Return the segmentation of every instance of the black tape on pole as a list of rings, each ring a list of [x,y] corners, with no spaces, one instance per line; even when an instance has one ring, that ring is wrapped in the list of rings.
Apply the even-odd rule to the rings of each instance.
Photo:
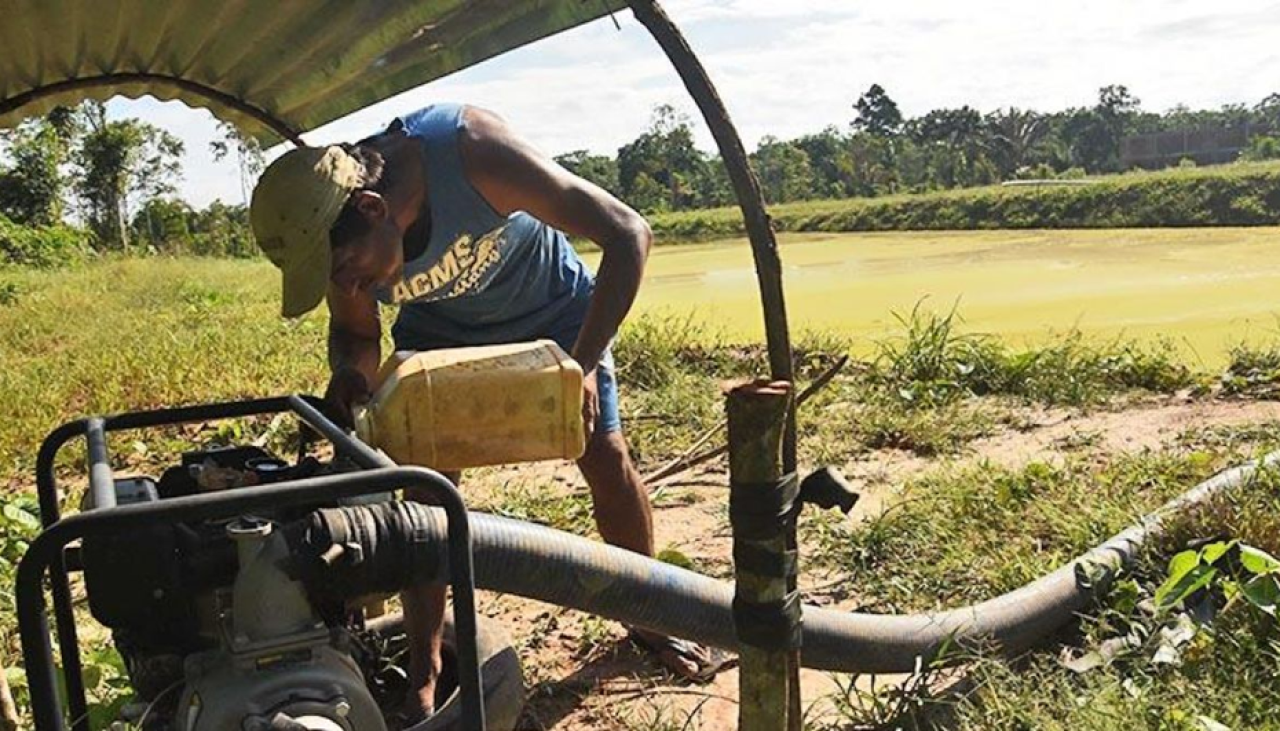
[[[735,566],[738,570],[764,578],[782,580],[790,584],[797,571],[797,552],[793,550],[775,551],[760,546],[759,542],[775,540],[783,537],[795,520],[798,508],[799,482],[793,472],[769,483],[732,483],[730,495],[730,515],[735,541],[733,550]],[[801,645],[801,604],[798,592],[791,591],[778,601],[754,602],[735,596],[733,607],[736,635],[740,643],[768,651],[798,650]]]
[[[736,597],[732,604],[737,639],[740,643],[768,651],[780,651],[799,650],[802,645],[802,627],[801,604],[799,592],[790,592],[781,601],[767,602],[749,602]]]
[[[732,483],[730,493],[730,518],[735,537],[750,540],[768,540],[782,535],[790,520],[794,520],[796,503],[799,492],[799,483],[795,473],[790,473],[773,482],[763,483]]]

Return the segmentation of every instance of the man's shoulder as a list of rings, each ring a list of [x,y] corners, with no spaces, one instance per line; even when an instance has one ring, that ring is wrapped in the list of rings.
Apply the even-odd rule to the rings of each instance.
[[[397,124],[410,136],[429,138],[455,134],[463,117],[463,113],[467,106],[460,103],[446,103],[433,104],[400,116],[392,123],[393,127]]]

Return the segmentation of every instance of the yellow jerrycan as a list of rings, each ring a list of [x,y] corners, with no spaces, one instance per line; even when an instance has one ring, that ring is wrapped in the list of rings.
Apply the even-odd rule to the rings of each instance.
[[[382,364],[371,401],[355,413],[356,433],[363,441],[382,450],[399,464],[423,465],[442,471],[489,465],[555,459],[577,459],[585,449],[582,414],[583,374],[580,366],[553,341],[541,340],[535,342],[424,351],[396,351]]]

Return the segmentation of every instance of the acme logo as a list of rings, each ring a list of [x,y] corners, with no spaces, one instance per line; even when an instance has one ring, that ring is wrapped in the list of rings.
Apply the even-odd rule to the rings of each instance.
[[[484,275],[501,259],[500,242],[506,230],[505,226],[488,233],[477,240],[466,234],[457,238],[437,261],[424,271],[405,278],[392,288],[392,301],[397,304],[415,300],[422,301],[432,301],[457,297],[472,291],[484,281]]]

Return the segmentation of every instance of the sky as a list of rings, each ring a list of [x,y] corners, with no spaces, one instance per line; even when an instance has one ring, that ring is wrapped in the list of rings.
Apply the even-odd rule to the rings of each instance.
[[[1152,112],[1180,105],[1212,109],[1228,103],[1253,104],[1280,88],[1280,0],[768,0],[667,0],[663,5],[682,28],[716,84],[748,148],[767,135],[784,139],[851,122],[853,101],[874,82],[884,87],[908,117],[936,108],[969,105],[984,111],[1012,107],[1050,111],[1093,104],[1100,86],[1123,83]],[[392,98],[304,135],[309,144],[353,141],[381,128],[393,117],[438,101],[465,102],[494,110],[539,148],[551,155],[582,149],[611,155],[647,128],[654,106],[668,103],[696,118],[696,110],[666,58],[628,10],[606,18],[544,40]],[[244,191],[234,164],[213,162],[208,143],[217,137],[214,118],[206,111],[145,99],[112,101],[112,115],[141,117],[178,135],[186,144],[185,176],[179,194],[198,207],[219,198],[230,203],[244,202]],[[714,148],[709,134],[698,123],[698,142],[706,151]]]

